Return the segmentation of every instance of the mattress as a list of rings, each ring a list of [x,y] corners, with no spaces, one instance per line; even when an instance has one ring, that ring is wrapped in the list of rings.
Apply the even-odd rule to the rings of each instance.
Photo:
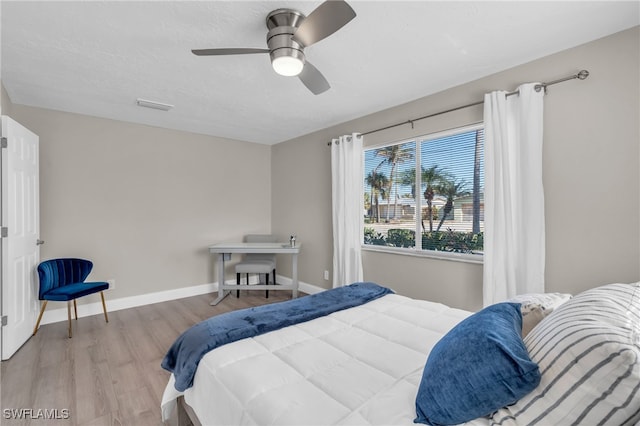
[[[428,354],[437,341],[459,322],[472,313],[436,303],[391,294],[359,306],[334,313],[327,316],[228,344],[213,350],[203,357],[195,374],[193,386],[184,392],[185,401],[192,407],[203,425],[412,425],[415,417],[415,399]],[[168,418],[178,395],[171,380],[167,386],[163,400],[163,418]],[[478,419],[468,424],[488,425],[488,419]]]

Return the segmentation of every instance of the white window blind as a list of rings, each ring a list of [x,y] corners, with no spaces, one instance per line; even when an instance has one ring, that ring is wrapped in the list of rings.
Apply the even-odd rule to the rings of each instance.
[[[483,250],[484,214],[483,196],[484,192],[484,138],[482,125],[475,125],[381,146],[364,149],[364,244],[370,246],[388,247],[416,251],[481,255]]]

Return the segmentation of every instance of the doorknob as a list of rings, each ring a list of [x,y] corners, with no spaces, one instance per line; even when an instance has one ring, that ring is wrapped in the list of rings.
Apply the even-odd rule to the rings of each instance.
[[[37,245],[41,245],[45,243],[45,241],[43,240],[37,239],[36,244]]]

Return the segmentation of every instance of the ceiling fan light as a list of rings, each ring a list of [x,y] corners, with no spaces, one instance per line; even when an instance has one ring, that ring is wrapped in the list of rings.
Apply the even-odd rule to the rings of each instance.
[[[280,56],[272,59],[272,66],[275,71],[279,74],[285,76],[296,76],[300,74],[304,66],[304,62],[300,58],[289,56]]]

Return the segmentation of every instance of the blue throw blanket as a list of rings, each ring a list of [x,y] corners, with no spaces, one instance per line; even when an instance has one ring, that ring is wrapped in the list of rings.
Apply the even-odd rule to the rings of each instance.
[[[176,340],[161,363],[163,368],[173,373],[175,377],[175,388],[180,392],[192,386],[196,369],[202,357],[210,351],[222,345],[282,328],[287,326],[304,322],[342,310],[363,304],[393,292],[389,289],[372,283],[357,283],[330,290],[297,299],[230,312],[212,317],[191,327]]]

